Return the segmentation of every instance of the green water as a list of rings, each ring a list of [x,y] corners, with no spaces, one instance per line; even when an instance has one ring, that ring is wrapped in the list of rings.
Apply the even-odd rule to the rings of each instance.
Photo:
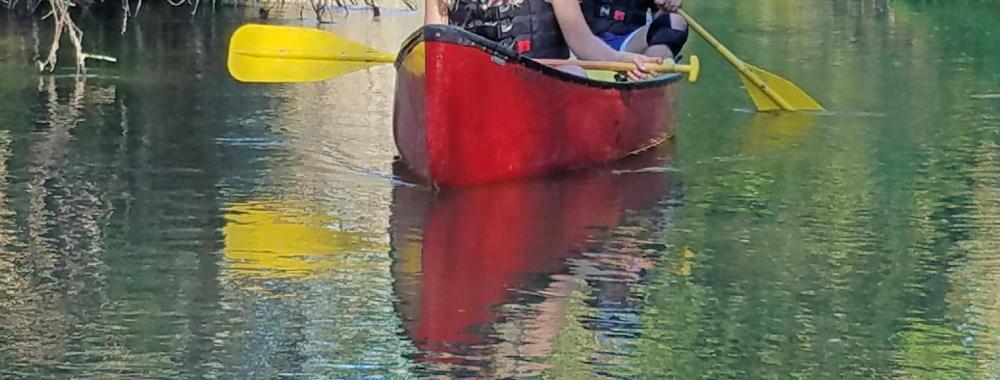
[[[756,114],[731,67],[693,34],[684,52],[703,59],[702,81],[683,85],[678,134],[672,144],[613,168],[436,194],[409,185],[395,166],[391,124],[394,71],[389,64],[317,84],[239,85],[225,72],[226,41],[243,16],[232,9],[191,17],[185,11],[142,14],[122,37],[118,25],[86,28],[87,49],[120,58],[117,65],[94,63],[85,78],[74,76],[67,57],[54,75],[37,75],[30,62],[51,31],[0,16],[0,378],[415,378],[439,376],[581,378],[877,378],[990,379],[1000,375],[1000,259],[1000,68],[1000,8],[987,2],[770,0],[754,2],[691,2],[684,7],[744,60],[793,80],[827,107],[827,112],[808,115]],[[392,51],[419,22],[419,14],[387,11],[377,23],[355,10],[325,28]],[[289,5],[283,23],[299,23],[297,5]]]

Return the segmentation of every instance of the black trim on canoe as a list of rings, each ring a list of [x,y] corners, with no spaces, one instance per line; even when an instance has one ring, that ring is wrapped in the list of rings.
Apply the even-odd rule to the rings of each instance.
[[[437,41],[478,48],[491,55],[508,63],[515,63],[554,78],[587,86],[605,89],[626,90],[642,89],[654,87],[662,87],[680,80],[681,74],[676,73],[664,75],[648,80],[636,82],[615,82],[601,81],[582,77],[558,70],[521,56],[510,49],[501,46],[495,42],[456,26],[448,25],[425,25],[409,36],[403,43],[394,65],[398,70],[403,61],[415,46],[422,41]]]

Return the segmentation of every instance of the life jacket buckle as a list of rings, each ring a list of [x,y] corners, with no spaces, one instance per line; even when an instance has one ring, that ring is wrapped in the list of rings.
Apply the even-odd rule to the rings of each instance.
[[[501,21],[486,23],[479,25],[475,28],[475,33],[494,41],[499,41],[509,37],[513,28],[513,20],[509,19],[502,19]]]
[[[489,7],[482,11],[482,16],[484,20],[495,21],[499,21],[503,19],[508,19],[512,17],[511,12],[514,6],[507,4],[500,5],[494,6]]]

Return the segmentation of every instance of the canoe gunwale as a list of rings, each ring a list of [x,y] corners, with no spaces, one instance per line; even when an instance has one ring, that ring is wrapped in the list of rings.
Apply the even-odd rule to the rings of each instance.
[[[447,25],[424,25],[409,36],[403,43],[395,62],[395,68],[398,70],[406,58],[420,42],[431,41],[437,41],[478,48],[495,58],[501,60],[506,64],[516,64],[541,73],[553,79],[569,82],[588,87],[623,91],[628,90],[634,90],[667,86],[680,80],[683,75],[676,73],[670,73],[649,80],[634,82],[612,82],[596,80],[568,73],[527,58],[484,37],[477,35],[457,26]]]

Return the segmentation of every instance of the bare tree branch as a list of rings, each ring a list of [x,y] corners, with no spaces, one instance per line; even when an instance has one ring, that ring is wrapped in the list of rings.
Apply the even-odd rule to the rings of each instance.
[[[72,18],[70,10],[74,8],[80,0],[23,0],[28,13],[33,15],[44,2],[50,5],[40,20],[46,20],[51,17],[54,31],[48,53],[43,60],[40,52],[35,54],[34,60],[41,71],[53,72],[57,63],[59,49],[63,36],[68,38],[74,50],[75,65],[78,73],[84,73],[86,60],[93,59],[116,62],[114,57],[86,53],[83,49],[83,33]],[[307,0],[314,12],[317,24],[333,23],[333,6],[343,9],[346,15],[350,15],[350,8],[361,4],[373,10],[374,19],[382,14],[377,0]],[[133,11],[128,0],[120,0],[122,13],[120,34],[124,35],[128,29],[129,18],[138,16],[144,1],[137,0]],[[283,8],[286,0],[241,0],[261,5],[261,17],[265,18],[275,6]],[[164,0],[170,5],[176,7],[186,4],[192,4],[191,15],[195,15],[200,5],[200,0]],[[0,0],[0,9],[14,9],[21,0]],[[411,11],[417,8],[413,0],[401,0]],[[300,3],[299,18],[303,19],[304,4]],[[217,0],[212,0],[212,9],[215,10]],[[323,15],[329,15],[329,21]]]
[[[123,13],[122,18],[121,35],[124,35],[127,29],[128,18],[130,12],[128,0],[122,0],[122,9]]]

